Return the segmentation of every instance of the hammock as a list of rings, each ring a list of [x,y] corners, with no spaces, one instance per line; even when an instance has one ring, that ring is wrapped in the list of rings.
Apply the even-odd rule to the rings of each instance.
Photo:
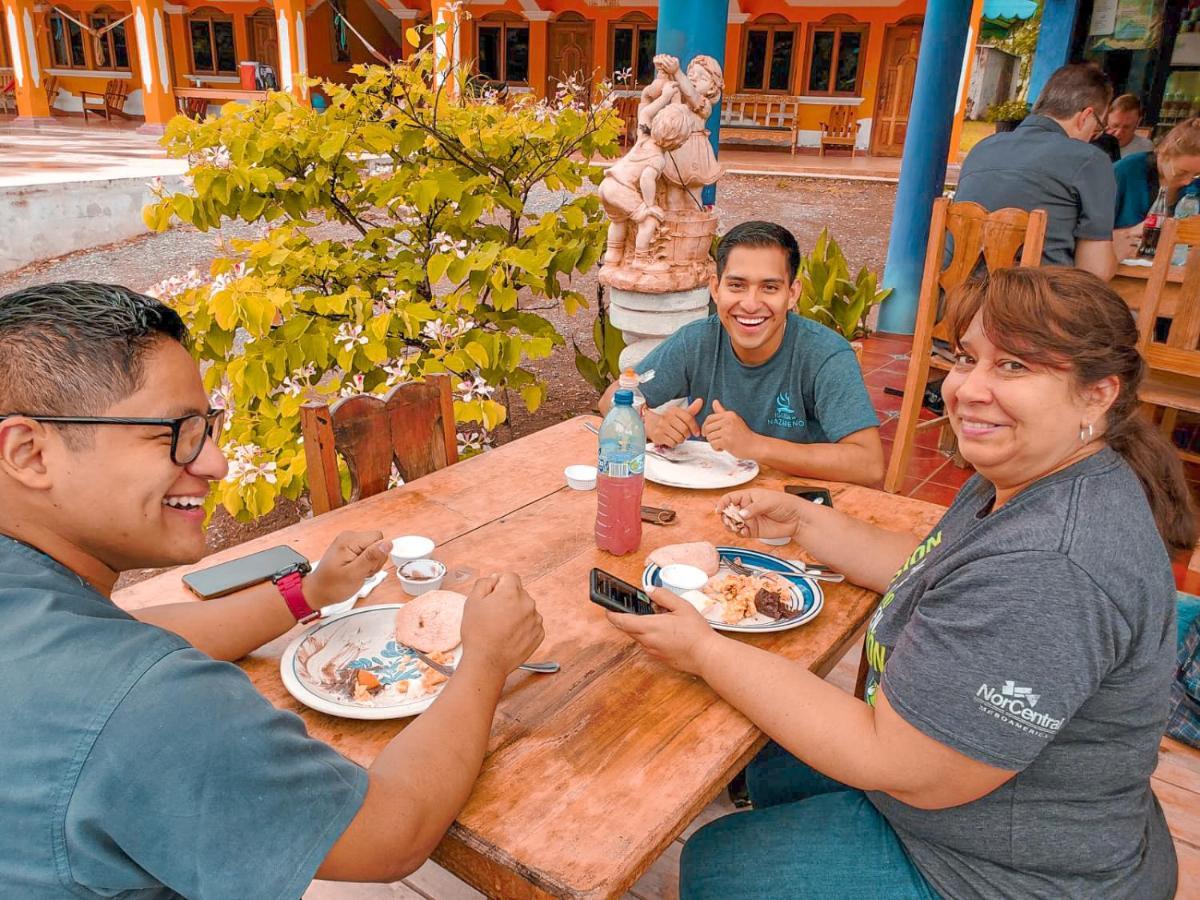
[[[393,61],[373,47],[340,11],[334,10],[334,15],[336,19],[340,19],[345,26],[357,37],[371,55],[385,65],[391,65]]]
[[[118,20],[109,24],[98,30],[76,18],[58,6],[50,7],[61,16],[77,25],[84,31],[93,37],[94,44],[93,49],[94,59],[98,60],[104,55],[101,40],[106,34],[134,16],[133,12]]]

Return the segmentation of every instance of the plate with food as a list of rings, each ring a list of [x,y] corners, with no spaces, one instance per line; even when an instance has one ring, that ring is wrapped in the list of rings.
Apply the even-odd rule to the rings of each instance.
[[[728,489],[753,480],[759,473],[758,464],[752,460],[741,460],[726,452],[716,450],[706,441],[688,440],[673,448],[665,448],[649,443],[646,459],[645,476],[647,480],[660,485],[691,489]]]
[[[716,546],[706,542],[665,546],[649,554],[641,585],[647,593],[663,585],[662,570],[667,565],[687,565],[702,569],[709,579],[702,588],[685,592],[680,595],[698,609],[716,630],[743,633],[764,633],[788,630],[805,624],[817,616],[823,607],[823,592],[818,582],[806,576],[797,565],[765,553],[740,547]],[[733,564],[742,566],[748,573],[734,571]]]
[[[414,716],[430,706],[448,679],[418,658],[417,649],[436,662],[453,666],[461,659],[461,622],[465,596],[457,592],[440,590],[427,593],[404,604],[366,606],[314,624],[287,647],[279,663],[285,688],[299,701],[316,710],[346,718],[378,720]]]

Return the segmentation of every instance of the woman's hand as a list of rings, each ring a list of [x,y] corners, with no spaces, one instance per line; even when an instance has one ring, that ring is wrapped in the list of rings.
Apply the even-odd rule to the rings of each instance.
[[[716,511],[720,515],[730,504],[740,508],[743,516],[743,525],[738,530],[739,536],[754,538],[771,538],[796,537],[800,527],[806,523],[806,514],[811,511],[812,503],[782,492],[756,488],[727,494],[720,499]]]
[[[722,639],[693,605],[670,591],[661,588],[650,594],[654,603],[666,611],[655,615],[637,615],[608,612],[607,617],[614,626],[632,637],[651,656],[664,662],[674,668],[695,675],[701,675],[707,657]]]

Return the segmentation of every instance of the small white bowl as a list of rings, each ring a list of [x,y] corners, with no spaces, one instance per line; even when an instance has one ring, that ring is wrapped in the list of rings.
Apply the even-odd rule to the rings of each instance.
[[[410,561],[428,558],[435,548],[434,542],[427,537],[415,535],[409,535],[393,539],[390,558],[397,570]]]
[[[446,567],[438,561],[429,559],[422,559],[409,562],[398,569],[398,576],[406,592],[412,596],[418,596],[427,592],[439,589],[446,575]]]
[[[791,542],[792,538],[789,536],[771,538],[763,537],[757,538],[761,543],[772,546],[783,546]]]
[[[694,566],[683,564],[674,564],[663,567],[660,571],[660,577],[663,587],[680,596],[690,591],[700,590],[707,584],[709,577],[704,571]]]
[[[581,465],[567,466],[564,472],[566,482],[570,488],[579,491],[590,491],[595,489],[597,481],[597,468],[593,466]]]

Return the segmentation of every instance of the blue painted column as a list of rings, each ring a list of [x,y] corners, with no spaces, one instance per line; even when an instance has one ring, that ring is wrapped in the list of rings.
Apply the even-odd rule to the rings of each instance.
[[[729,0],[660,0],[657,26],[656,53],[676,56],[684,68],[694,56],[702,54],[714,57],[724,70]],[[714,105],[707,124],[714,153],[718,153],[718,142],[720,122],[720,103]],[[715,184],[704,187],[702,199],[705,204],[715,203]]]
[[[900,334],[912,334],[923,269],[933,201],[943,192],[952,129],[958,98],[958,90],[971,17],[972,0],[929,0],[923,27],[908,128],[905,140],[883,283],[894,291],[881,307],[879,330]]]
[[[1078,0],[1044,0],[1041,25],[1031,68],[1027,97],[1030,104],[1034,104],[1046,82],[1054,71],[1068,63],[1078,9]]]

